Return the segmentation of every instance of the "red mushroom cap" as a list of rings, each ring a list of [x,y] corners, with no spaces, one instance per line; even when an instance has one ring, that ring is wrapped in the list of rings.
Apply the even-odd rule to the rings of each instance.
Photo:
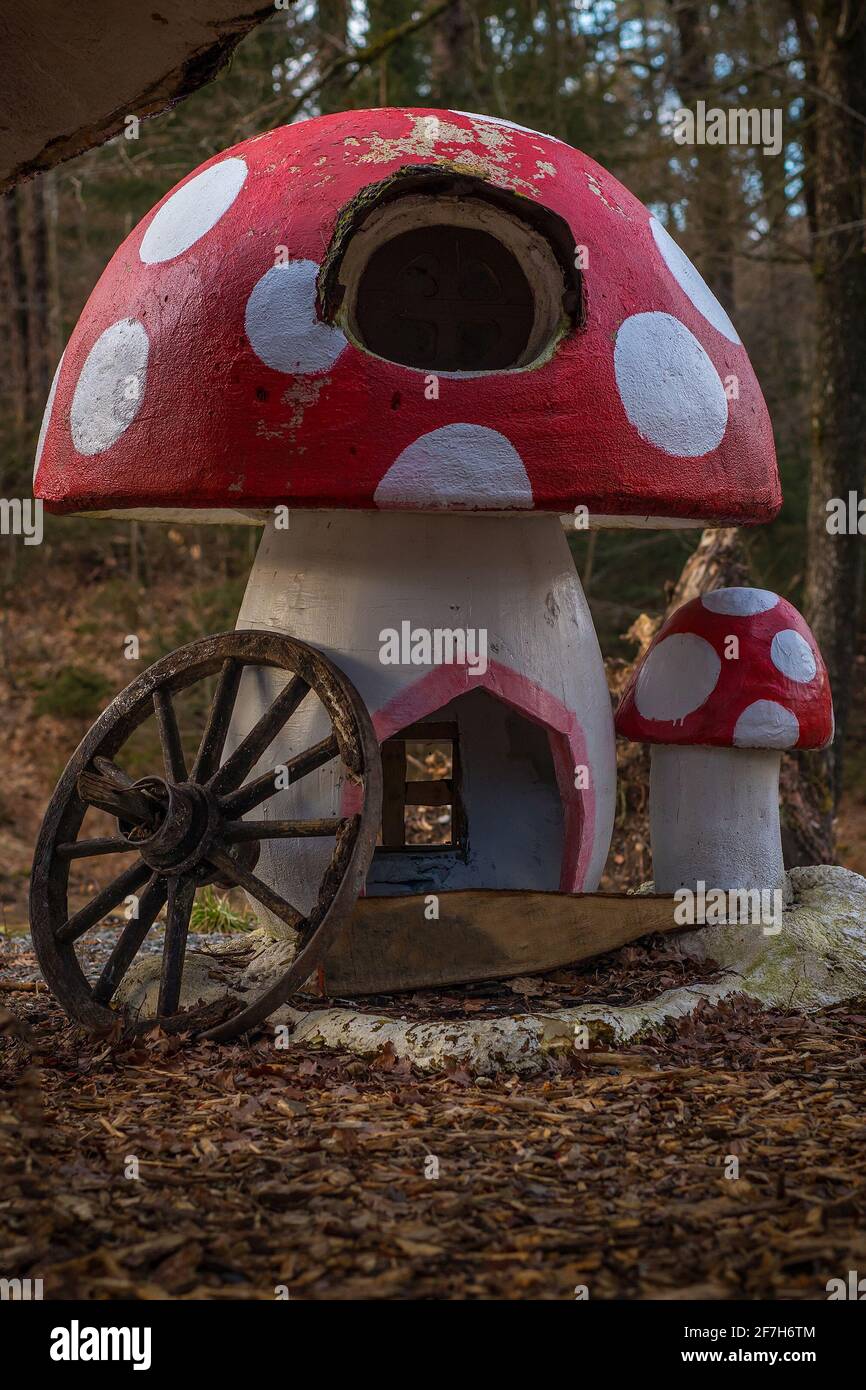
[[[832,702],[828,673],[807,623],[790,603],[767,590],[734,586],[710,592],[679,607],[660,628],[622,694],[615,718],[616,732],[631,741],[674,745],[735,746],[758,748],[822,748],[831,742],[834,730]]]
[[[423,108],[343,112],[276,129],[213,157],[166,195],[117,250],[81,314],[58,370],[39,444],[33,488],[51,511],[177,512],[188,508],[247,511],[275,506],[569,511],[584,505],[593,517],[757,523],[772,519],[781,500],[769,417],[745,350],[723,308],[659,222],[605,169],[560,141],[492,118]],[[438,372],[438,393],[428,388],[429,369],[388,360],[359,345],[323,289],[322,265],[345,240],[348,212],[372,196],[392,199],[431,169],[438,178],[469,179],[480,198],[510,198],[517,220],[551,218],[567,235],[580,268],[579,293],[561,299],[557,331],[532,361],[504,369]]]

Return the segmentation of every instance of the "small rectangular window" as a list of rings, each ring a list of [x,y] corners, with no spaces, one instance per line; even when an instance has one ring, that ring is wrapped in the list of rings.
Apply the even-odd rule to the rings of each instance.
[[[382,743],[383,793],[382,828],[377,844],[382,851],[418,850],[435,851],[458,849],[464,842],[457,722],[438,722],[412,726]]]

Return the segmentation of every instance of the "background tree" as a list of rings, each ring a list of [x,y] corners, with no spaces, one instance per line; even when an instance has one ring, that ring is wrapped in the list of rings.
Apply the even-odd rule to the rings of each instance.
[[[866,453],[866,248],[864,244],[864,142],[866,135],[866,6],[841,0],[826,0],[810,5],[794,3],[809,90],[814,132],[806,177],[812,220],[811,260],[814,285],[815,360],[813,377],[811,482],[809,491],[806,613],[820,645],[831,677],[839,738],[835,749],[833,790],[839,798],[845,732],[848,722],[855,654],[862,616],[863,544],[860,535],[830,535],[827,529],[827,501],[863,493]]]

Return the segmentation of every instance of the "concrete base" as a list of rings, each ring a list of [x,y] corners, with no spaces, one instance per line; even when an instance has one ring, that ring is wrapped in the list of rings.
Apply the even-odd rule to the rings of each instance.
[[[547,1056],[590,1044],[610,1048],[646,1036],[669,1022],[692,1013],[704,1000],[711,1005],[736,992],[748,994],[767,1006],[785,1007],[807,1012],[866,993],[866,879],[838,866],[793,869],[788,876],[791,900],[778,935],[764,936],[761,927],[706,927],[675,938],[680,950],[687,958],[716,961],[722,972],[712,980],[667,991],[655,998],[627,1007],[600,1004],[487,1019],[412,1022],[354,1008],[298,1009],[286,1005],[271,1016],[270,1025],[287,1024],[297,1045],[347,1050],[360,1056],[374,1057],[387,1043],[421,1070],[435,1072],[454,1064],[480,1075],[501,1071],[532,1073],[545,1068]],[[231,976],[231,954],[238,951],[238,938],[228,937],[224,948],[187,958],[182,998],[185,1006],[222,997]],[[253,949],[252,959],[234,978],[246,991],[262,989],[285,969],[293,956],[291,943],[271,941],[262,931],[242,940]],[[157,997],[160,957],[151,955],[140,960],[126,976],[119,1001],[153,1013]]]

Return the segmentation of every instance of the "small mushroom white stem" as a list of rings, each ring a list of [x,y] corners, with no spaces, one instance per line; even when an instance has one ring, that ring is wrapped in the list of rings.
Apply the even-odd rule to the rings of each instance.
[[[673,892],[682,887],[694,889],[699,881],[708,888],[773,890],[785,884],[779,817],[779,774],[781,754],[778,750],[653,744],[651,752],[650,819],[655,891]]]

